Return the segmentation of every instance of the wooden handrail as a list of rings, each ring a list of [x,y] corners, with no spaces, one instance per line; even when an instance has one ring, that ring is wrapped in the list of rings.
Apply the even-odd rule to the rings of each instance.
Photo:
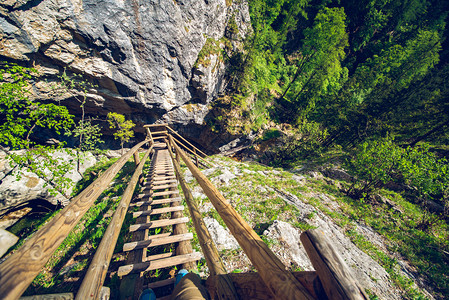
[[[166,128],[168,128],[171,132],[175,134],[186,143],[194,149],[196,149],[199,153],[200,154],[204,157],[201,158],[207,157],[207,155],[192,144],[189,142],[177,132],[171,128],[171,127],[167,125]]]
[[[145,163],[154,145],[151,145],[138,165],[126,188],[119,204],[116,209],[111,221],[95,253],[94,257],[84,278],[80,288],[76,296],[76,300],[93,299],[98,299],[102,286],[106,276],[110,261],[112,257],[117,240],[131,200],[140,175],[141,174]]]
[[[193,155],[196,157],[198,157],[204,162],[210,165],[210,166],[214,166],[214,165],[206,160],[202,157],[195,153],[194,150],[192,150],[184,145],[183,143],[174,137],[169,134],[173,139],[175,143],[181,146],[187,150]]]
[[[255,232],[235,210],[223,196],[190,160],[184,152],[175,144],[174,147],[181,157],[225,223],[259,273],[263,281],[276,299],[314,299],[310,294],[290,272],[286,271],[285,267],[282,263]]]
[[[335,250],[322,231],[318,229],[314,229],[312,230],[307,230],[301,234],[300,238],[316,272],[322,283],[324,291],[329,299],[344,300],[344,299],[357,300],[368,300],[369,296],[365,292],[363,288],[353,277],[348,267],[342,258]]]
[[[146,140],[139,143],[126,153],[96,180],[85,189],[77,196],[73,198],[69,204],[56,215],[45,225],[40,229],[13,254],[4,262],[0,266],[0,299],[18,299],[32,281],[39,273],[51,256],[100,195],[131,156],[143,145],[149,141]]]
[[[217,278],[217,289],[216,293],[219,299],[239,299],[238,295],[230,279],[227,275],[227,272],[216,247],[200,213],[198,207],[188,186],[184,178],[181,174],[181,169],[178,161],[173,157],[173,153],[169,151],[175,169],[175,173],[179,183],[181,186],[190,214],[200,245],[206,260],[206,263],[210,272],[211,276],[220,275],[224,275]],[[174,143],[172,136],[169,136],[170,149]]]

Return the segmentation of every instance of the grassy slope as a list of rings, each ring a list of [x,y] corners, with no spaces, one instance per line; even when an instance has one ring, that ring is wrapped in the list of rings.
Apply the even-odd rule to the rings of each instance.
[[[310,222],[298,221],[299,212],[297,208],[284,202],[275,189],[295,195],[304,202],[312,205],[339,225],[352,242],[376,261],[387,271],[394,285],[400,289],[404,298],[413,299],[426,298],[412,280],[401,271],[402,260],[408,265],[407,270],[418,278],[416,282],[423,282],[426,287],[433,289],[433,297],[442,298],[449,293],[449,269],[448,262],[449,240],[449,226],[444,222],[435,220],[428,225],[428,217],[419,206],[409,203],[400,194],[386,190],[379,192],[384,200],[377,203],[365,203],[346,197],[340,190],[346,183],[319,176],[308,176],[306,170],[299,171],[306,174],[302,183],[298,180],[302,175],[280,169],[275,169],[255,163],[241,163],[216,155],[213,160],[238,175],[227,184],[223,184],[213,179],[223,172],[219,169],[214,170],[208,176],[242,216],[256,230],[276,220],[282,220],[302,230],[310,228]],[[229,271],[249,270],[253,268],[247,259],[239,260],[243,250],[222,251]],[[372,229],[382,236],[383,244],[381,247],[357,230],[360,224]],[[218,220],[220,224],[225,225],[213,208],[202,215],[213,217]],[[193,191],[201,191],[194,180],[191,184]],[[324,194],[329,201],[322,201],[317,195]],[[272,248],[276,248],[273,241],[265,239]],[[204,205],[208,199],[196,199]],[[396,258],[401,258],[401,264]]]

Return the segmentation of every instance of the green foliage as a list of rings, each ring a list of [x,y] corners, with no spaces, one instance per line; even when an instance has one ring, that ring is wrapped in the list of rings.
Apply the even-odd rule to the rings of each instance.
[[[424,200],[432,199],[438,201],[443,205],[447,204],[449,193],[449,187],[448,165],[446,159],[438,159],[435,154],[429,152],[429,147],[425,145],[413,148],[410,147],[402,148],[395,144],[392,138],[365,142],[359,146],[353,158],[349,161],[348,166],[349,169],[355,177],[355,181],[348,190],[347,194],[357,199],[372,196],[372,193],[387,183],[394,182],[408,185],[415,189],[417,196]]]
[[[211,59],[209,58],[213,55],[219,56],[219,60],[223,60],[223,51],[221,47],[221,41],[218,41],[212,38],[207,38],[207,39],[204,45],[199,53],[196,61],[194,65],[194,67],[198,67],[200,65],[207,67],[211,64]]]
[[[115,139],[121,140],[120,141],[122,150],[125,142],[128,142],[134,135],[134,131],[131,129],[135,127],[135,124],[130,120],[125,120],[125,118],[123,115],[116,113],[110,112],[107,116],[108,121],[110,126],[110,128],[115,128],[117,129],[115,133],[114,134]]]
[[[304,120],[291,134],[284,135],[280,140],[280,145],[275,150],[274,156],[272,159],[272,165],[275,165],[285,167],[293,167],[299,160],[312,154],[320,154],[322,149],[321,145],[323,141],[327,136],[327,131],[320,126],[320,124],[313,122],[308,122]]]
[[[67,132],[67,135],[72,135],[75,137],[79,137],[81,142],[78,147],[79,150],[83,152],[86,151],[98,151],[98,144],[105,142],[101,138],[102,135],[100,126],[97,124],[92,124],[90,120],[80,121],[74,128],[73,130]]]
[[[55,149],[62,149],[64,142],[53,146],[37,144],[33,139],[33,134],[38,130],[52,130],[57,134],[67,131],[74,124],[72,115],[70,115],[66,107],[52,103],[42,103],[30,99],[29,85],[37,72],[33,69],[25,68],[14,64],[2,63],[0,67],[0,117],[2,121],[0,128],[0,148],[7,153],[17,178],[20,179],[24,168],[36,174],[45,181],[45,185],[51,185],[49,191],[53,194],[59,192],[64,195],[66,190],[71,186],[72,180],[63,176],[70,170],[70,163],[54,156]],[[20,149],[24,150],[18,154],[11,151]]]

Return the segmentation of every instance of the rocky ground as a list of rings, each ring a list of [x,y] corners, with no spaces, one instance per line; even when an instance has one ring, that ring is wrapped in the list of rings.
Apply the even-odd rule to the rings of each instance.
[[[314,270],[299,239],[300,232],[312,228],[318,228],[324,231],[351,269],[354,275],[373,297],[377,296],[381,299],[402,299],[405,292],[390,279],[391,275],[375,260],[356,246],[348,235],[347,224],[341,224],[332,214],[342,214],[341,205],[331,193],[324,193],[316,182],[340,186],[348,176],[344,171],[336,169],[332,171],[322,172],[337,179],[323,176],[321,172],[305,168],[289,172],[279,169],[274,169],[251,162],[244,163],[218,156],[213,159],[217,166],[203,171],[243,217],[248,222],[290,270]],[[221,253],[228,271],[233,272],[250,271],[255,269],[227,228],[188,170],[184,168],[186,179],[192,188],[193,194],[199,203],[206,223],[216,244]],[[373,245],[391,257],[399,255],[388,251],[389,242],[367,225],[353,222],[352,226],[357,234],[363,236]],[[414,280],[418,286],[421,282],[411,274],[411,267],[404,261],[400,261],[397,270],[400,275]],[[420,289],[427,298],[434,298],[425,289]],[[207,267],[202,270],[207,273]]]

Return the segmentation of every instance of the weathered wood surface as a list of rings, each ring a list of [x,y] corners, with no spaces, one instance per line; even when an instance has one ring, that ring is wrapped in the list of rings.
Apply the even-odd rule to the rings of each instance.
[[[129,231],[131,232],[135,231],[148,229],[161,227],[179,224],[186,223],[190,220],[186,217],[182,217],[184,218],[170,219],[165,219],[153,221],[149,221],[148,223],[144,223],[131,225]]]
[[[190,160],[184,152],[175,144],[176,151],[179,152],[181,157],[208,197],[220,215],[227,226],[257,270],[265,283],[275,298],[280,299],[314,299],[311,295],[291,273],[286,271],[285,267],[282,263],[247,223],[235,210],[223,196]]]
[[[152,270],[164,268],[181,264],[185,264],[196,261],[201,259],[201,254],[197,252],[194,252],[186,254],[173,256],[174,257],[159,259],[157,260],[138,263],[131,265],[127,265],[120,267],[117,273],[118,276],[122,276],[134,273],[145,272]]]
[[[241,300],[271,300],[273,297],[266,286],[258,273],[232,273],[227,275],[233,284]],[[315,299],[326,300],[328,299],[324,291],[316,272],[312,271],[308,271],[304,272],[292,272],[292,274],[307,290]],[[206,286],[210,293],[213,293],[217,288],[217,282],[222,275],[210,276],[206,282]]]
[[[85,189],[77,196],[72,199],[70,203],[55,216],[44,226],[39,230],[18,250],[0,265],[0,299],[18,299],[35,277],[40,271],[54,252],[99,196],[110,183],[117,173],[135,152],[148,141],[142,141],[126,153],[95,181]]]
[[[51,294],[37,295],[22,297],[20,297],[20,300],[72,300],[75,298],[74,297],[73,293],[61,293],[57,294]]]
[[[132,197],[145,163],[153,147],[150,147],[146,152],[143,158],[140,162],[131,178],[118,206],[115,211],[111,221],[96,251],[93,259],[84,278],[80,288],[76,296],[76,300],[91,299],[97,299],[106,276],[110,261],[112,257],[116,243]]]
[[[186,241],[193,239],[193,234],[189,232],[181,234],[174,234],[169,236],[156,238],[145,240],[132,242],[124,244],[123,251],[130,251],[132,250],[145,248],[152,247],[179,242]]]
[[[300,238],[321,282],[326,293],[329,299],[342,299],[365,300],[369,299],[363,288],[354,278],[351,272],[345,262],[332,246],[330,241],[326,237],[323,231],[317,229],[302,232]]]
[[[215,292],[218,296],[219,299],[239,299],[238,295],[235,290],[231,282],[227,276],[227,272],[216,247],[208,230],[191,192],[184,178],[181,174],[181,169],[179,163],[173,156],[172,152],[170,152],[175,170],[175,173],[182,188],[194,227],[208,267],[211,275],[215,275],[222,274],[223,276],[219,277]],[[170,145],[173,145],[174,141],[170,135]],[[175,155],[179,158],[178,154]]]
[[[146,128],[159,127],[165,127],[169,125],[168,123],[163,123],[159,124],[147,124],[142,127]]]
[[[142,211],[134,212],[133,215],[134,218],[141,216],[148,215],[153,215],[162,214],[170,212],[178,211],[182,211],[184,210],[184,206],[180,205],[181,206],[167,207],[159,208],[155,209],[151,209],[146,211]],[[173,201],[169,202],[170,203]]]

